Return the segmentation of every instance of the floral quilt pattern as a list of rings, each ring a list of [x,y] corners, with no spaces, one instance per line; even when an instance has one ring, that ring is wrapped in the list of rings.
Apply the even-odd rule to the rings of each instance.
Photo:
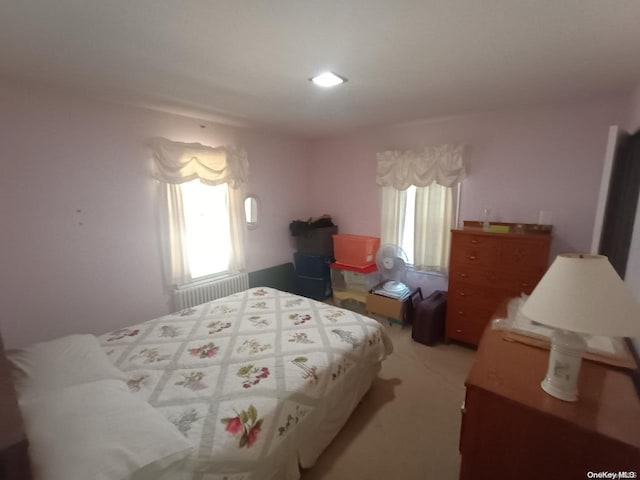
[[[189,475],[180,478],[220,478],[258,480],[261,462],[269,462],[269,469],[274,470],[285,457],[283,452],[294,452],[298,444],[314,432],[313,413],[325,395],[338,385],[346,390],[360,372],[357,368],[375,365],[391,352],[392,347],[381,325],[369,318],[319,302],[262,286],[103,335],[99,339],[110,360],[126,374],[129,390],[147,401],[164,414],[175,427],[196,446],[188,462]]]

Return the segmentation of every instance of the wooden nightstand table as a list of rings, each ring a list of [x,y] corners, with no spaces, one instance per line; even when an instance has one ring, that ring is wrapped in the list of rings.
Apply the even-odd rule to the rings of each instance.
[[[615,478],[636,478],[640,473],[640,399],[627,372],[583,359],[579,383],[580,399],[576,402],[564,402],[548,395],[541,389],[540,384],[546,373],[549,353],[545,350],[515,342],[503,340],[503,332],[489,328],[485,330],[472,368],[466,383],[467,389],[460,436],[460,448],[462,459],[460,479],[468,480],[499,479],[548,480],[563,479],[613,478],[589,476],[589,472],[633,472],[628,475]]]
[[[418,287],[407,297],[401,300],[396,299],[382,295],[378,295],[373,293],[368,293],[366,299],[366,313],[375,314],[385,317],[390,323],[398,323],[403,327],[407,324],[413,322],[413,314],[417,305],[423,298],[421,288]]]

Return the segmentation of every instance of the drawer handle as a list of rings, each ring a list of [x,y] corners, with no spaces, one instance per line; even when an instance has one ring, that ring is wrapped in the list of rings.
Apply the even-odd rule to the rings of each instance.
[[[522,285],[520,286],[524,287],[528,287],[531,285],[528,283],[524,282],[520,284]]]
[[[472,239],[471,242],[473,244],[478,244],[478,240],[474,239]]]
[[[468,258],[471,260],[476,260],[477,258],[478,257],[474,255],[470,255]]]
[[[463,278],[468,278],[468,274],[464,273],[458,273],[459,276]]]
[[[460,316],[464,316],[464,312],[463,311],[459,311],[456,313]]]
[[[464,332],[460,329],[456,329],[456,332],[458,333],[462,333]]]
[[[459,296],[465,296],[467,295],[463,292],[457,291],[459,292],[457,292]]]

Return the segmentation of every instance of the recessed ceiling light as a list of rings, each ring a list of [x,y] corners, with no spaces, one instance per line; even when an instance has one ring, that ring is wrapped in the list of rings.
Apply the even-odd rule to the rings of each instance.
[[[319,86],[329,88],[327,87],[332,87],[338,85],[347,81],[347,79],[339,76],[331,72],[325,72],[321,74],[311,78],[310,80],[315,84]]]

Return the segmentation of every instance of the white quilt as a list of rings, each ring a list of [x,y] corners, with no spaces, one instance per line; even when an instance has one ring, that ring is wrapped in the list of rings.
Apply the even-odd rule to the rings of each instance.
[[[126,373],[129,388],[163,413],[197,448],[194,454],[164,478],[207,480],[295,479],[299,477],[298,463],[308,468],[339,429],[367,389],[379,368],[380,361],[392,351],[392,346],[381,325],[373,319],[329,305],[269,288],[255,288],[231,296],[101,336],[99,341],[114,364]]]

